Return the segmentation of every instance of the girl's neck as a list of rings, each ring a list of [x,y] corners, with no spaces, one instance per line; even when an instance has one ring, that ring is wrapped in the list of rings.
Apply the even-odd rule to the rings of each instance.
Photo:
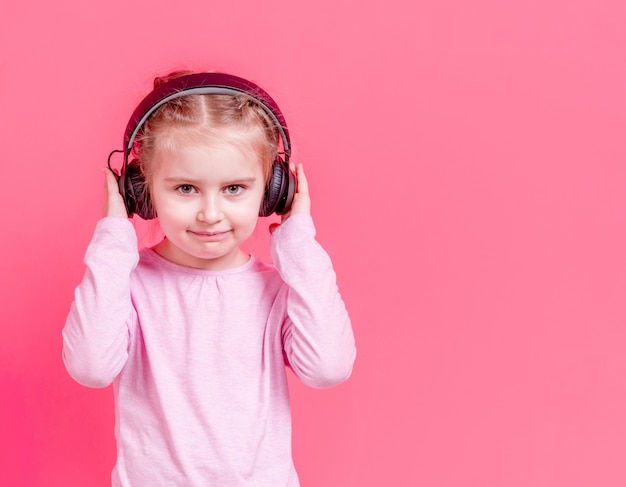
[[[234,268],[242,266],[249,261],[250,255],[238,247],[228,254],[213,258],[204,258],[191,255],[184,252],[174,245],[165,237],[161,242],[152,247],[153,251],[163,258],[175,264],[196,269],[209,270],[222,270]]]

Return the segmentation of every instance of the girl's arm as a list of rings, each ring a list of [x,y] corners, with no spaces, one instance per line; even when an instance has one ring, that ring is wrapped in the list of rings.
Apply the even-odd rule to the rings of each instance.
[[[271,250],[275,264],[288,287],[287,300],[287,319],[283,329],[283,346],[290,367],[303,382],[314,387],[330,387],[347,379],[351,373],[356,353],[354,338],[349,317],[337,287],[336,278],[330,258],[315,238],[315,230],[310,213],[310,201],[306,179],[301,165],[297,167],[298,188],[292,209],[278,228],[274,228]]]
[[[135,319],[130,296],[130,275],[138,261],[138,255],[135,231],[127,217],[123,201],[119,193],[115,179],[111,173],[107,172],[105,205],[103,211],[104,218],[98,222],[94,236],[85,255],[86,272],[80,285],[76,288],[75,297],[63,331],[63,360],[70,375],[81,384],[93,387],[105,387],[112,382],[124,366],[127,356],[129,336],[129,326]]]

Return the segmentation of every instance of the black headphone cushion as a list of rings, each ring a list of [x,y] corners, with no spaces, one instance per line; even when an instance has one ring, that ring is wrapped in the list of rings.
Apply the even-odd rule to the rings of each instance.
[[[129,215],[136,214],[146,221],[156,217],[149,195],[147,184],[138,159],[133,159],[128,165],[126,171],[122,176],[124,179],[124,191],[126,207]]]
[[[264,198],[259,213],[260,216],[268,216],[273,213],[282,214],[286,213],[290,209],[295,191],[296,182],[295,177],[291,172],[286,162],[279,159],[274,162],[272,169],[272,173],[267,185]]]

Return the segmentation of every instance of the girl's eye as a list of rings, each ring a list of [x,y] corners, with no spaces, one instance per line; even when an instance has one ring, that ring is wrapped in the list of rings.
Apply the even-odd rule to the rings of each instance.
[[[180,193],[185,194],[190,194],[194,192],[195,190],[193,186],[189,185],[182,185],[177,188],[177,189]]]
[[[243,189],[241,186],[237,185],[230,185],[226,187],[226,192],[231,195],[235,195],[240,193]]]

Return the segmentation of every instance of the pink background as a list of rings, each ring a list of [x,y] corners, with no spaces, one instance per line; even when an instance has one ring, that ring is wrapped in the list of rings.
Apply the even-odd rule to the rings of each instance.
[[[110,149],[119,148],[127,118],[154,75],[178,68],[223,70],[256,80],[275,96],[290,124],[297,159],[307,165],[319,238],[333,257],[358,340],[359,354],[352,380],[333,390],[315,391],[293,382],[294,454],[304,487],[443,486],[626,486],[626,63],[626,4],[621,0],[464,0],[357,2],[318,0],[314,2],[233,0],[229,2],[137,0],[25,2],[5,1],[0,5],[1,240],[0,431],[0,486],[105,487],[114,458],[112,391],[83,389],[68,377],[61,362],[61,332],[74,287],[83,275],[82,257],[101,209],[102,168]],[[265,256],[267,235],[263,227],[251,245]]]

